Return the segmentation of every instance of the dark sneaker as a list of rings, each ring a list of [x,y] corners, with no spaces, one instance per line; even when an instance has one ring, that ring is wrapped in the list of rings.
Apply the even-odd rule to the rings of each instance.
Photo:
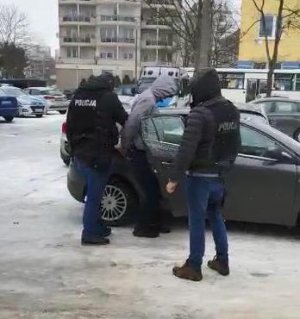
[[[213,260],[207,262],[209,263],[207,264],[209,268],[217,272],[221,275],[224,276],[228,276],[230,273],[228,262],[221,261],[216,255]]]
[[[167,234],[171,233],[171,229],[169,227],[165,226],[160,226],[159,228],[159,232],[163,234]]]
[[[110,243],[109,239],[106,238],[101,236],[90,236],[88,237],[82,237],[81,242],[82,245],[106,245]]]
[[[136,237],[152,238],[156,238],[159,237],[159,232],[157,228],[155,227],[146,227],[136,226],[133,232],[133,235]]]
[[[110,227],[106,227],[104,231],[102,236],[105,237],[109,237],[112,233],[112,231]]]
[[[203,278],[201,270],[199,271],[194,270],[188,263],[187,261],[182,267],[174,267],[173,269],[173,273],[176,277],[187,280],[196,281],[201,281]]]

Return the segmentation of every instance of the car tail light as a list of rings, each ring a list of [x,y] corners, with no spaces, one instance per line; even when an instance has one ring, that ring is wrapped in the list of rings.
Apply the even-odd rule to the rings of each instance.
[[[65,121],[62,125],[62,133],[66,135],[67,133],[67,124]]]
[[[47,100],[55,100],[55,97],[51,96],[45,96],[43,97]]]

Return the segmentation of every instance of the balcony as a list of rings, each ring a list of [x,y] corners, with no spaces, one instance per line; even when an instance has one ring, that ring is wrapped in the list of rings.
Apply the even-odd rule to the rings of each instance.
[[[111,45],[128,46],[134,46],[135,44],[135,39],[133,38],[126,38],[118,37],[120,38],[114,37],[102,37],[101,40],[100,44],[103,45]]]
[[[60,38],[62,40],[61,44],[65,46],[80,46],[93,47],[97,44],[96,43],[95,39],[90,37],[91,36],[67,37],[68,36]]]
[[[136,19],[135,17],[131,17],[118,15],[101,15],[100,18],[100,24],[107,24],[112,25],[117,24],[132,25],[136,23]]]
[[[172,0],[153,0],[148,4],[143,1],[143,5],[142,3],[143,8],[161,8],[163,7],[169,9],[175,9],[174,1]],[[179,3],[178,4],[179,6]]]
[[[173,44],[171,41],[163,40],[158,40],[158,41],[155,39],[151,40],[147,40],[142,43],[142,48],[145,49],[168,49],[172,50],[173,48]]]
[[[56,59],[56,64],[66,64],[83,65],[89,65],[96,64],[95,58],[92,59],[80,58],[62,57],[60,57]]]
[[[78,4],[91,5],[95,5],[96,3],[96,1],[94,0],[59,0],[59,5],[68,4]]]
[[[122,4],[135,5],[139,5],[142,0],[101,0],[101,3],[102,4],[106,3],[109,4],[118,3]],[[94,0],[98,3],[100,2],[99,0]]]
[[[141,23],[142,29],[163,29],[167,30],[172,28],[171,27],[163,22],[156,19],[146,19],[142,20],[142,25]]]
[[[60,24],[63,25],[95,25],[96,21],[96,18],[94,17],[83,15],[64,15],[60,20]]]

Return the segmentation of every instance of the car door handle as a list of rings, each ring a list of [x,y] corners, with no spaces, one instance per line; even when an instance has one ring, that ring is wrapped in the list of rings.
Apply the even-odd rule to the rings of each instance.
[[[165,166],[171,166],[174,164],[171,162],[162,162],[162,165]]]

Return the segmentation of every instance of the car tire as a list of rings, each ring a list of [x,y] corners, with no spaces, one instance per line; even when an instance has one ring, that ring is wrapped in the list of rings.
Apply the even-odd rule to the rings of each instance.
[[[43,116],[43,114],[36,114],[36,118],[42,118]]]
[[[102,199],[101,214],[101,218],[104,223],[109,226],[119,226],[127,224],[132,220],[134,215],[137,211],[138,207],[138,199],[136,194],[134,190],[129,183],[118,179],[112,179],[107,185]]]
[[[295,131],[294,135],[294,139],[298,142],[300,142],[300,128],[299,128]]]
[[[58,112],[63,115],[64,113],[65,115],[67,111],[65,110],[60,111]]]
[[[13,121],[14,117],[12,116],[5,116],[4,118],[7,123],[11,123]]]

